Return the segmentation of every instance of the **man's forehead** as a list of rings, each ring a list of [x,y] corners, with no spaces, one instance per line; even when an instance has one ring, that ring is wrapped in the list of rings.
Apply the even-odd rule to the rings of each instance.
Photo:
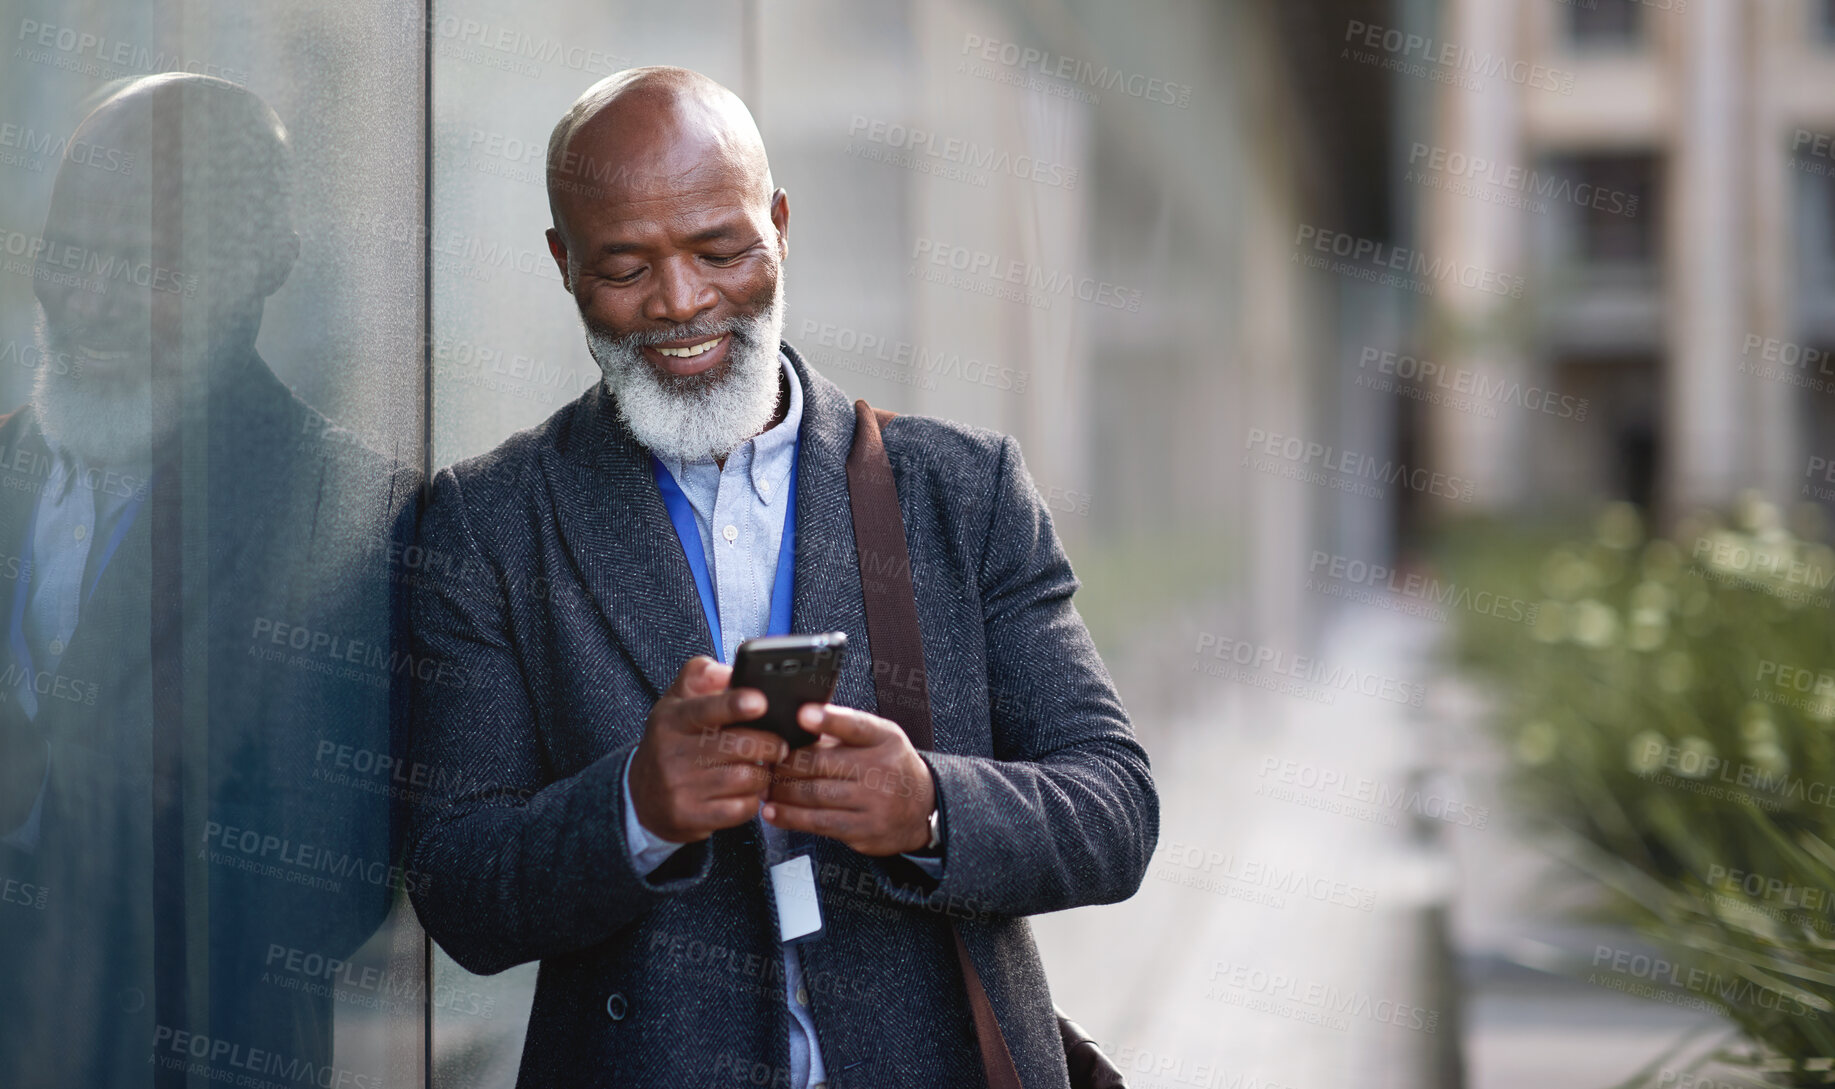
[[[149,231],[153,202],[152,187],[134,179],[79,167],[62,173],[55,184],[49,214],[52,225],[66,232],[87,228],[115,231]]]
[[[688,236],[727,227],[739,230],[755,228],[758,220],[768,215],[768,207],[750,187],[735,185],[729,181],[698,179],[696,183],[645,191],[633,190],[582,202],[574,218],[597,233],[625,236],[657,235]]]
[[[630,221],[700,220],[768,213],[769,199],[757,177],[717,158],[667,164],[677,169],[642,169],[639,164],[622,163],[623,169],[604,170],[596,182],[590,173],[582,171],[567,188],[571,215],[603,223]]]

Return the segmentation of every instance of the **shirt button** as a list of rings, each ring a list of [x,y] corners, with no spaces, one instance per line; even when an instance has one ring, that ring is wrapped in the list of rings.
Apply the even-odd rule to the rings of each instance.
[[[73,531],[75,540],[79,542],[83,541],[87,535],[87,527],[81,524],[75,526]]]
[[[624,1019],[628,1011],[627,999],[620,993],[614,992],[607,998],[606,1009],[609,1018],[614,1021],[620,1021]]]
[[[53,639],[49,645],[49,651],[52,656],[61,656],[65,649],[65,645],[62,640]]]
[[[799,986],[795,996],[797,1003],[804,1006],[808,1005],[808,996],[806,987]]]
[[[738,531],[735,525],[729,523],[722,531],[722,535],[729,543],[735,541],[738,535]]]

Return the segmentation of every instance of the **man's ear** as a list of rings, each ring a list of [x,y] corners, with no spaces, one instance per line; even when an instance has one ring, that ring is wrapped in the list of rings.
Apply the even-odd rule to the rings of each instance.
[[[301,248],[300,238],[297,232],[290,231],[273,239],[266,248],[255,285],[259,298],[266,298],[278,291],[288,277],[298,258]]]
[[[789,210],[786,191],[780,187],[773,192],[771,203],[771,218],[777,233],[780,261],[787,259],[788,253],[787,233],[789,217]]]
[[[568,253],[565,241],[558,228],[550,227],[545,233],[549,250],[558,267],[564,288],[571,294],[572,288],[569,272]]]

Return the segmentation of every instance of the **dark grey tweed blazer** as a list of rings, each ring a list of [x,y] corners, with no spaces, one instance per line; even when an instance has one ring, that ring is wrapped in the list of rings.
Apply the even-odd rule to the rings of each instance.
[[[762,838],[756,821],[681,850],[646,880],[632,869],[621,819],[620,774],[654,700],[690,656],[712,652],[694,585],[642,450],[620,423],[600,386],[538,426],[438,474],[419,532],[421,577],[412,596],[416,651],[449,665],[445,679],[415,689],[415,770],[433,785],[416,818],[409,867],[426,875],[412,896],[426,929],[464,967],[487,974],[538,958],[542,965],[518,1085],[652,1087],[789,1085],[785,996]],[[938,751],[929,755],[948,832],[947,861],[938,884],[901,859],[869,859],[832,840],[796,835],[791,846],[813,848],[827,933],[801,950],[831,1089],[953,1089],[984,1084],[948,924],[961,927],[1027,1087],[1065,1089],[1068,1080],[1046,980],[1024,915],[1121,900],[1138,890],[1158,835],[1158,801],[1146,758],[1071,599],[1077,584],[1014,441],[993,432],[903,415],[884,429],[903,509],[925,644]],[[851,644],[835,700],[864,710],[876,707],[844,466],[855,422],[849,399],[785,347],[805,387],[793,620],[796,631],[846,630]]]

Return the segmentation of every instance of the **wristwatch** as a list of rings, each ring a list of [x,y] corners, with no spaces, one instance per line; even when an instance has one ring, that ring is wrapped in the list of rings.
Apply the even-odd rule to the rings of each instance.
[[[929,834],[929,841],[923,849],[925,853],[935,852],[940,848],[942,841],[940,823],[940,805],[933,808],[927,819]]]

